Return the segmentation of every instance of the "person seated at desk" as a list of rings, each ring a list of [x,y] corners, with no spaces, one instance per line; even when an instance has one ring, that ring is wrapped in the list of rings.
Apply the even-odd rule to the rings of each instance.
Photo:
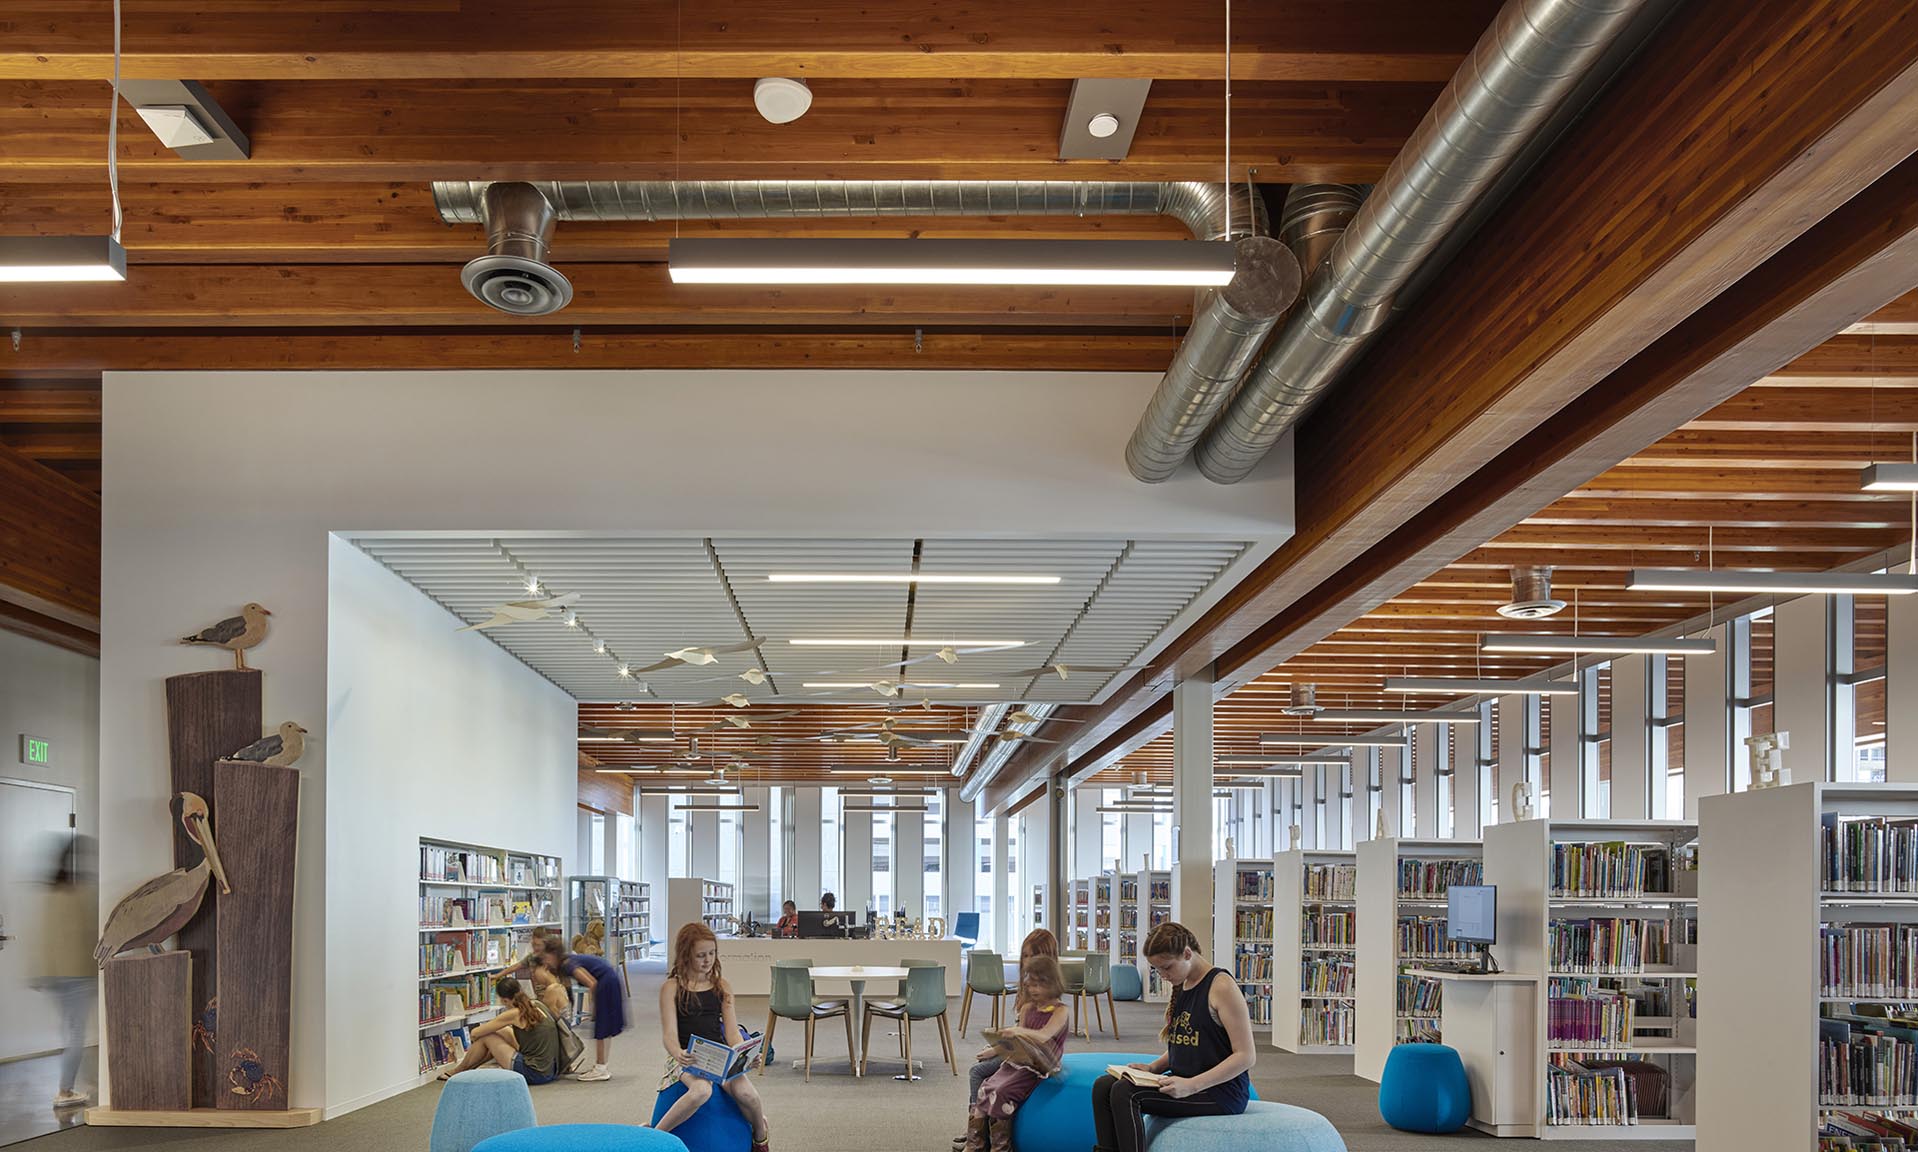
[[[856,921],[856,917],[849,919],[839,917],[836,913],[836,896],[832,891],[822,892],[819,902],[819,911],[823,914],[822,927],[829,931],[838,931],[849,926]]]
[[[782,914],[776,926],[775,935],[784,938],[797,937],[799,929],[799,919],[795,901],[787,900],[782,903]]]

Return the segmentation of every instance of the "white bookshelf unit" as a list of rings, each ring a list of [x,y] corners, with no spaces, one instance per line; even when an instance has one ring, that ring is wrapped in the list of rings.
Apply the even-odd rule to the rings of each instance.
[[[1817,1149],[1820,1127],[1888,1117],[1897,1124],[1918,1124],[1918,1098],[1909,1084],[1856,1083],[1866,1092],[1838,1094],[1821,1082],[1825,1069],[1845,1057],[1856,1079],[1878,1068],[1867,1054],[1893,1056],[1909,1071],[1918,1034],[1908,1023],[1918,1011],[1918,977],[1913,973],[1911,936],[1918,923],[1918,786],[1806,783],[1704,798],[1700,801],[1700,898],[1711,923],[1698,951],[1701,980],[1712,993],[1699,1006],[1698,1152],[1728,1152],[1743,1148]]]
[[[1247,1001],[1255,1029],[1271,1026],[1274,988],[1273,931],[1275,870],[1271,860],[1224,860],[1215,867],[1213,963],[1232,972]]]
[[[1171,918],[1171,872],[1167,870],[1148,870],[1136,874],[1138,893],[1137,917],[1139,924],[1138,946],[1141,950],[1151,931]],[[1170,987],[1140,955],[1136,961],[1142,976],[1143,1000],[1163,1003],[1170,998]]]
[[[667,934],[664,938],[668,954],[681,926],[695,921],[705,923],[718,936],[730,935],[734,912],[734,893],[732,884],[695,877],[669,878],[667,885]]]
[[[621,880],[620,885],[619,906],[616,916],[616,928],[628,961],[645,958],[650,951],[652,922],[651,888],[648,882]]]
[[[567,878],[569,897],[569,936],[582,935],[593,920],[598,919],[604,926],[604,956],[624,972],[628,964],[646,955],[650,930],[650,889],[646,883],[623,880],[614,876],[572,876]]]
[[[1091,922],[1090,918],[1091,884],[1090,879],[1080,878],[1071,881],[1071,893],[1070,916],[1068,924],[1071,939],[1061,947],[1082,951],[1090,949]]]
[[[560,929],[560,860],[556,857],[423,837],[419,843],[418,976],[419,998],[419,1069],[422,1082],[464,1056],[470,1028],[499,1010],[492,990],[496,978],[529,951],[534,928]]]
[[[1111,956],[1114,948],[1113,942],[1118,879],[1114,873],[1104,872],[1092,878],[1092,930],[1090,942],[1085,947],[1088,951],[1101,952]]]
[[[1391,1047],[1408,1042],[1442,1042],[1440,980],[1406,974],[1429,960],[1475,960],[1477,950],[1455,948],[1446,942],[1446,891],[1450,882],[1479,883],[1482,879],[1480,843],[1472,840],[1386,838],[1361,842],[1357,848],[1358,947],[1356,980],[1357,996],[1354,1073],[1379,1082]]]
[[[1275,856],[1273,919],[1274,940],[1273,957],[1274,984],[1272,1042],[1285,1051],[1316,1054],[1352,1053],[1356,996],[1353,976],[1356,964],[1356,857],[1353,851],[1291,849]]]
[[[1483,841],[1484,881],[1497,887],[1496,959],[1507,973],[1537,975],[1537,984],[1527,984],[1539,1054],[1529,1084],[1533,1133],[1544,1139],[1694,1139],[1698,1054],[1695,1010],[1698,964],[1697,824],[1672,821],[1532,820],[1486,827]],[[1734,997],[1749,1010],[1762,1011],[1750,997]],[[1753,915],[1769,915],[1763,902],[1747,909]]]

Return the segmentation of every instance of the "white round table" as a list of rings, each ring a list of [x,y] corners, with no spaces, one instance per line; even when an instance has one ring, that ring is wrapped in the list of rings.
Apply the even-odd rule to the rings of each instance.
[[[854,966],[813,966],[808,969],[809,976],[814,980],[845,980],[850,983],[852,991],[851,1007],[856,1029],[863,1030],[863,1000],[866,981],[871,980],[905,981],[909,972],[905,967],[852,965]],[[858,1063],[855,1053],[855,1068]]]

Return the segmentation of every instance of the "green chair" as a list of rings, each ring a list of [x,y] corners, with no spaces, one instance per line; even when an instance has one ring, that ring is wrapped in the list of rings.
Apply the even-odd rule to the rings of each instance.
[[[1061,976],[1066,998],[1071,1000],[1074,1006],[1072,1028],[1073,1034],[1088,1035],[1081,1028],[1079,1022],[1079,1011],[1087,964],[1086,959],[1088,954],[1083,952],[1062,952],[1059,957]]]
[[[809,960],[786,960],[775,962],[771,970],[771,991],[769,1017],[765,1035],[765,1050],[771,1050],[777,1019],[803,1020],[806,1026],[805,1047],[805,1078],[809,1083],[817,1021],[837,1017],[844,1018],[848,1045],[848,1054],[855,1075],[859,1075],[860,1067],[853,1048],[853,1029],[849,1004],[843,1000],[821,1000],[814,995]],[[763,1078],[768,1061],[762,1061],[760,1072]]]
[[[1114,1041],[1119,1039],[1116,1024],[1116,1012],[1113,1008],[1110,957],[1104,954],[1093,953],[1086,956],[1081,976],[1076,987],[1070,990],[1074,1003],[1074,1020],[1077,1025],[1083,999],[1090,998],[1095,1018],[1101,1030],[1105,1030],[1105,1025],[1100,1016],[1099,999],[1101,995],[1106,996],[1106,1005],[1111,1021],[1111,1029]],[[1089,1039],[1089,1030],[1080,1033]]]
[[[1006,986],[1003,958],[996,953],[974,949],[969,955],[967,982],[958,1035],[966,1037],[971,1004],[975,996],[985,996],[991,999],[991,1026],[996,1029],[1002,1026],[1003,1000],[1013,992]]]
[[[911,1023],[920,1020],[937,1020],[943,1053],[953,1076],[957,1076],[947,1015],[948,1001],[945,991],[945,967],[941,962],[905,960],[900,965],[907,969],[904,999],[892,1000],[867,999],[865,1003],[861,1050],[862,1075],[869,1056],[871,1026],[875,1015],[899,1021],[902,1050],[908,1083],[912,1077]]]

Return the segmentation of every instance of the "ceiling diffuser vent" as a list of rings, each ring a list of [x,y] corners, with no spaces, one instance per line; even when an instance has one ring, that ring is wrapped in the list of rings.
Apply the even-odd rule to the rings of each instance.
[[[1314,716],[1322,709],[1316,703],[1316,687],[1312,684],[1294,684],[1291,689],[1290,702],[1280,710],[1285,714],[1296,716]]]
[[[1551,585],[1551,568],[1547,566],[1515,566],[1512,570],[1512,601],[1495,609],[1500,616],[1512,619],[1531,620],[1553,616],[1567,607],[1565,602],[1552,596]]]
[[[522,316],[543,316],[562,310],[571,300],[574,292],[568,278],[545,262],[557,216],[551,204],[539,190],[525,183],[496,183],[488,186],[481,205],[488,236],[489,253],[470,262],[462,268],[462,283],[473,296],[499,311]]]

